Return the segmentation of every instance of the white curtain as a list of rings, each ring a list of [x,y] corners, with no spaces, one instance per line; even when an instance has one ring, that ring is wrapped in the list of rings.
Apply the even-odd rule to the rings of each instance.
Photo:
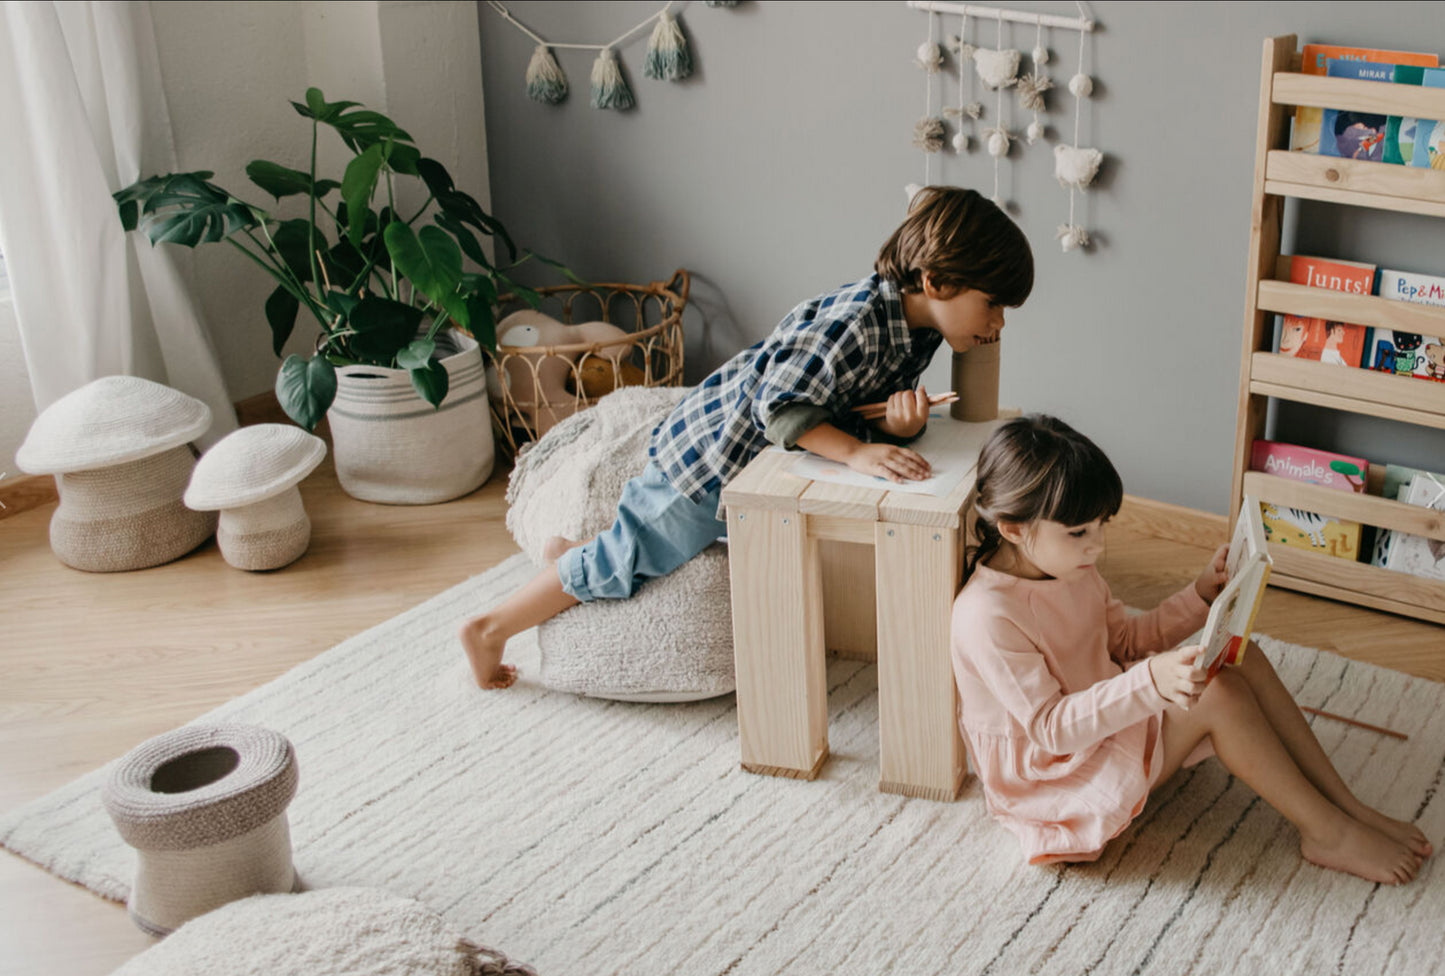
[[[143,234],[123,232],[111,193],[145,175],[175,170],[175,158],[148,2],[46,2],[3,0],[0,4],[0,204],[0,246],[7,263],[14,306],[37,410],[97,377],[120,374],[140,376],[176,388],[209,404],[214,422],[203,443],[208,445],[236,428],[236,419],[213,347],[168,245],[153,247]]]

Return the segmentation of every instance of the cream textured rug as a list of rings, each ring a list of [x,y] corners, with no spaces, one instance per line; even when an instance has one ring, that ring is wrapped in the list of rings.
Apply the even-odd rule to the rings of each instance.
[[[372,886],[419,898],[471,937],[553,976],[596,974],[1051,973],[1429,973],[1445,958],[1445,887],[1433,862],[1411,886],[1384,888],[1301,862],[1293,829],[1212,760],[1174,778],[1095,865],[1037,868],[1023,865],[1012,837],[987,818],[976,784],[952,805],[877,793],[876,683],[872,666],[840,660],[829,664],[831,759],[814,783],[749,775],[739,770],[733,697],[682,705],[623,704],[553,693],[536,686],[535,644],[513,647],[524,677],[511,691],[483,693],[472,686],[453,633],[460,620],[501,597],[533,572],[520,556],[354,638],[204,718],[262,724],[284,732],[297,747],[302,782],[289,812],[298,870],[310,887]],[[1300,701],[1407,732],[1408,743],[1317,718],[1317,733],[1362,798],[1419,821],[1437,846],[1445,846],[1445,686],[1272,641],[1268,651]],[[102,769],[0,819],[0,839],[7,847],[112,899],[125,897],[132,860],[99,805]]]

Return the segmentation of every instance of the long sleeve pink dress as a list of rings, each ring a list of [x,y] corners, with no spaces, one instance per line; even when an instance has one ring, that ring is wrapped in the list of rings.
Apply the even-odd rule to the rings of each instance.
[[[1142,810],[1159,769],[1161,716],[1167,703],[1155,689],[1145,658],[1155,652],[1172,648],[1201,626],[1209,608],[1191,585],[1146,614],[1130,616],[1095,569],[1068,579],[1026,580],[979,565],[954,603],[951,632],[952,663],[961,698],[960,722],[990,813],[1017,836],[1030,863],[1092,860]],[[1213,752],[1208,739],[1186,761],[1196,762]]]

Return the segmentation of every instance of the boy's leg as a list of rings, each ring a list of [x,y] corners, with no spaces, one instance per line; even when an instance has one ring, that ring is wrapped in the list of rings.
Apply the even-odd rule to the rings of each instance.
[[[1402,843],[1349,815],[1318,790],[1297,764],[1264,712],[1247,679],[1232,668],[1219,673],[1195,706],[1187,712],[1170,705],[1164,712],[1163,730],[1165,775],[1173,771],[1204,734],[1210,735],[1217,755],[1229,771],[1246,783],[1300,831],[1302,855],[1311,862],[1382,883],[1401,883],[1412,879],[1418,871],[1420,858]]]
[[[490,690],[507,688],[515,682],[517,675],[515,666],[501,663],[508,638],[541,623],[579,603],[579,599],[564,591],[555,564],[546,567],[491,612],[470,619],[462,627],[459,635],[478,685]]]
[[[1434,848],[1414,824],[1391,818],[1361,802],[1348,787],[1320,745],[1305,717],[1273,668],[1271,662],[1257,644],[1251,642],[1236,669],[1248,683],[1268,721],[1302,772],[1319,791],[1348,814],[1399,841],[1421,856],[1430,856]]]

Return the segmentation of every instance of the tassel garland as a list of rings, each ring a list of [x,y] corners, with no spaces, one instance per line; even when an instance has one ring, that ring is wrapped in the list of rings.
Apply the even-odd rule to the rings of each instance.
[[[528,96],[535,100],[551,104],[556,104],[564,100],[569,92],[566,78],[551,51],[545,44],[539,44],[534,51],[526,71],[526,84]]]
[[[591,73],[591,105],[595,108],[612,108],[620,110],[630,109],[635,104],[633,94],[627,84],[615,55],[611,48],[604,48],[599,54],[593,65]]]
[[[644,66],[644,75],[649,78],[674,81],[684,79],[692,73],[692,62],[686,40],[676,20],[665,10],[659,15],[657,23],[649,39]]]

